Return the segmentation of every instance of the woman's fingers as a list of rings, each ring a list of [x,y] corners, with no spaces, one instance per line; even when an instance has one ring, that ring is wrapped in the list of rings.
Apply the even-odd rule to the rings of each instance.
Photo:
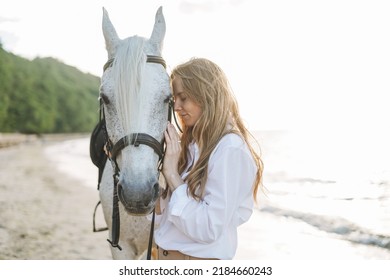
[[[168,123],[167,127],[167,131],[168,131],[171,137],[171,139],[173,139],[178,140],[179,136],[179,135],[176,130],[174,126],[170,123]]]
[[[164,131],[164,135],[166,144],[166,151],[164,161],[164,165],[171,166],[177,166],[177,164],[179,157],[181,149],[181,146],[179,140],[179,136],[176,131],[172,124],[168,124],[166,131]]]
[[[168,146],[169,145],[175,146],[179,145],[180,147],[180,137],[175,128],[171,123],[168,123],[166,131],[164,132],[165,140]]]
[[[172,124],[168,123],[166,131],[164,131],[164,135],[166,144],[166,151],[163,164],[163,173],[172,192],[178,185],[179,185],[183,182],[178,172],[178,164],[181,148],[180,137],[175,128]]]

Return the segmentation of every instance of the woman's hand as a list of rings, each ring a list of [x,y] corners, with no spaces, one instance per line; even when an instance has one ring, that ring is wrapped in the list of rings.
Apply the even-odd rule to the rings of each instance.
[[[178,172],[178,163],[181,150],[180,136],[179,135],[174,127],[171,123],[168,122],[167,129],[164,133],[165,138],[166,148],[164,159],[162,172],[167,182],[168,186],[172,192],[179,186],[183,184],[184,182],[180,176]]]

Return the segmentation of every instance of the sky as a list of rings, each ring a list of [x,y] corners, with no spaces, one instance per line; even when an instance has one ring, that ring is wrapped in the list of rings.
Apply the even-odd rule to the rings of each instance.
[[[371,0],[218,0],[82,0],[51,1],[35,0],[0,0],[0,40],[6,50],[29,59],[51,56],[87,72],[100,76],[107,57],[101,27],[102,7],[106,8],[119,36],[123,38],[135,35],[150,37],[157,9],[162,5],[167,27],[163,55],[168,65],[168,71],[176,65],[194,57],[205,57],[219,64],[226,72],[239,103],[241,114],[250,130],[298,129],[379,130],[389,129],[390,114],[388,96],[390,91],[390,6],[389,1]]]

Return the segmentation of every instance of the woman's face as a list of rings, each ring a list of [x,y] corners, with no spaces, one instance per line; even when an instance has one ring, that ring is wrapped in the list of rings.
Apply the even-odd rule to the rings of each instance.
[[[179,77],[175,77],[172,81],[173,92],[175,100],[174,108],[177,114],[185,125],[188,127],[193,127],[199,119],[202,113],[201,107],[188,97],[188,94],[184,90],[182,83],[182,79]]]

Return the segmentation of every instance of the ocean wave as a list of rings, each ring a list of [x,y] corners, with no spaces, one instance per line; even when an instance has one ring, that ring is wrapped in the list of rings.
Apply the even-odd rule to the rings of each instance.
[[[331,180],[316,178],[309,177],[305,176],[299,177],[286,173],[288,172],[282,171],[278,171],[280,172],[270,172],[266,174],[267,180],[268,181],[274,183],[289,183],[310,184],[335,184],[337,180]]]
[[[260,209],[260,211],[280,216],[297,219],[306,223],[318,229],[318,230],[337,235],[338,237],[351,242],[360,244],[376,246],[390,250],[390,236],[372,233],[368,230],[353,223],[341,217],[325,216],[302,212],[270,206],[266,206]]]

